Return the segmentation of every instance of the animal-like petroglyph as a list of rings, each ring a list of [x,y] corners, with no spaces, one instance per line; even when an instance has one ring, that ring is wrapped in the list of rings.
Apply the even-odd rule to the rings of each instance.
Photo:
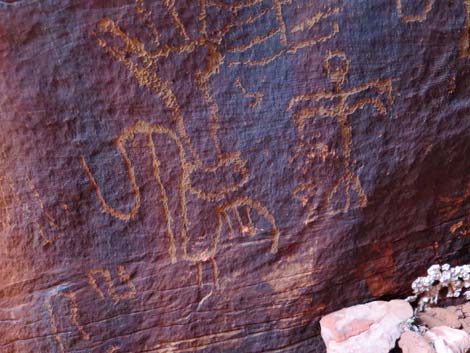
[[[71,323],[77,330],[83,340],[90,340],[90,335],[79,322],[79,310],[76,298],[76,294],[73,290],[62,289],[60,286],[51,291],[51,293],[45,298],[45,305],[49,316],[51,332],[58,346],[60,353],[65,353],[64,344],[59,331],[57,322],[59,315],[56,315],[56,310],[54,310],[54,306],[53,299],[57,300],[62,298],[68,303],[69,313],[68,317]]]
[[[134,285],[130,280],[130,276],[122,265],[117,265],[117,271],[119,279],[122,284],[126,284],[128,290],[121,292],[117,292],[113,282],[112,276],[110,271],[106,269],[93,269],[88,272],[88,281],[93,288],[97,292],[101,299],[105,299],[105,295],[101,288],[101,283],[104,279],[104,283],[107,288],[107,293],[109,297],[113,299],[114,304],[118,304],[121,300],[133,298],[138,294]]]
[[[125,222],[135,216],[140,207],[140,192],[136,180],[134,167],[129,157],[125,146],[127,141],[140,134],[145,136],[148,152],[152,161],[152,171],[158,188],[160,199],[160,205],[164,212],[168,242],[168,254],[171,262],[175,263],[177,259],[174,215],[170,212],[169,197],[170,192],[177,196],[179,209],[181,213],[177,215],[183,225],[179,235],[182,246],[183,259],[198,265],[199,272],[203,263],[209,262],[213,269],[214,285],[217,286],[218,270],[215,257],[220,236],[225,221],[230,233],[229,237],[233,237],[234,229],[229,215],[233,213],[239,215],[234,217],[242,233],[249,233],[250,237],[265,229],[256,229],[252,220],[253,213],[262,218],[270,225],[272,240],[270,253],[277,253],[279,241],[279,232],[274,217],[261,203],[246,196],[236,197],[230,197],[226,190],[218,191],[219,195],[215,195],[194,187],[189,176],[198,167],[187,161],[183,144],[176,133],[170,129],[157,124],[151,124],[138,119],[130,128],[123,131],[115,140],[119,151],[125,163],[129,180],[132,187],[134,200],[132,208],[129,212],[123,212],[108,205],[102,194],[101,190],[83,156],[80,159],[81,164],[93,187],[104,212]],[[189,248],[198,241],[199,235],[187,234],[190,227],[187,206],[187,194],[191,194],[202,200],[207,200],[213,203],[210,213],[215,222],[215,228],[212,233],[201,237],[205,240],[203,248],[193,252]],[[164,184],[161,177],[162,162],[158,158],[155,151],[154,135],[169,138],[176,147],[178,154],[178,163],[182,173],[176,188],[169,189]],[[243,222],[238,213],[242,208],[248,222]]]
[[[433,7],[435,0],[426,0],[426,3],[422,10],[418,13],[414,14],[405,14],[405,12],[403,8],[403,1],[405,0],[396,0],[396,8],[399,16],[402,20],[402,21],[406,23],[415,22],[422,22],[426,20],[429,14]]]
[[[240,78],[237,77],[235,81],[235,86],[239,88],[245,97],[250,99],[250,101],[248,104],[249,107],[252,108],[256,107],[262,100],[264,96],[264,94],[260,92],[256,92],[252,93],[248,92],[246,88],[241,84]]]
[[[329,117],[335,118],[338,124],[341,138],[341,155],[337,156],[334,152],[330,151],[325,144],[313,147],[313,157],[320,157],[324,161],[329,158],[338,158],[342,164],[342,174],[338,177],[331,190],[326,193],[317,209],[310,204],[308,194],[314,191],[315,185],[315,180],[311,180],[304,184],[297,186],[293,191],[296,196],[309,210],[308,222],[312,221],[320,211],[332,214],[347,212],[351,208],[361,208],[366,206],[367,198],[358,176],[352,169],[351,151],[352,147],[352,130],[349,118],[352,114],[368,106],[372,107],[379,113],[383,115],[387,114],[387,107],[393,103],[391,79],[373,80],[352,88],[345,88],[344,84],[349,68],[349,61],[344,52],[337,50],[327,54],[324,63],[325,69],[334,89],[330,91],[322,91],[298,95],[290,99],[286,110],[292,112],[292,117],[298,134],[299,142],[297,153],[311,144],[306,138],[306,126],[314,119]],[[334,206],[335,197],[344,195],[344,206],[339,209]],[[351,193],[357,194],[357,204],[351,204]],[[374,95],[360,96],[363,94],[372,92]]]

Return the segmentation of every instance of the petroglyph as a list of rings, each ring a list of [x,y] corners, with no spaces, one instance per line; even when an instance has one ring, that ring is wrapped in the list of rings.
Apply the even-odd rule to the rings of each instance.
[[[0,180],[0,226],[1,226],[0,230],[4,230],[9,231],[13,227],[15,222],[13,221],[14,215],[12,209],[15,204],[20,204],[12,181],[10,178],[2,176]]]
[[[399,17],[401,18],[403,22],[407,23],[414,22],[422,22],[426,20],[429,14],[433,7],[435,0],[427,0],[425,5],[423,9],[419,13],[415,14],[407,15],[403,9],[403,5],[402,0],[396,0],[396,7]]]
[[[468,182],[465,189],[464,193],[460,196],[454,197],[440,197],[439,200],[441,202],[445,205],[442,210],[441,210],[444,216],[450,219],[455,220],[457,215],[466,207],[468,208],[469,203],[470,199],[470,182]],[[449,226],[449,232],[454,235],[456,235],[460,238],[470,235],[470,213],[467,209],[467,214],[464,216],[465,218],[460,217],[454,222]]]
[[[242,84],[240,80],[240,78],[236,78],[235,82],[235,86],[239,88],[242,92],[245,97],[250,99],[250,101],[248,104],[249,107],[252,108],[256,107],[262,100],[264,96],[264,94],[260,92],[249,93],[246,89]]]
[[[195,38],[190,36],[179,16],[173,0],[165,0],[163,4],[178,36],[178,44],[160,44],[159,39],[158,25],[151,21],[151,11],[145,8],[142,0],[137,0],[135,10],[138,16],[152,36],[153,49],[149,50],[144,42],[130,36],[112,19],[105,17],[99,20],[95,37],[100,47],[112,58],[124,65],[132,74],[140,86],[148,88],[157,96],[170,114],[174,129],[160,124],[151,124],[140,120],[117,136],[116,143],[127,170],[127,175],[132,189],[133,201],[131,209],[126,212],[112,207],[107,203],[97,182],[84,156],[80,156],[80,162],[98,198],[103,212],[124,221],[132,219],[140,209],[140,195],[133,166],[126,151],[125,142],[137,134],[144,134],[152,163],[152,171],[156,182],[165,219],[169,258],[172,263],[176,262],[175,218],[170,211],[169,201],[169,193],[177,194],[182,230],[178,232],[182,245],[183,258],[196,264],[199,272],[202,263],[210,262],[216,283],[218,276],[218,268],[214,258],[223,223],[227,222],[229,238],[235,237],[235,233],[228,213],[243,205],[247,223],[240,226],[244,233],[254,236],[257,230],[252,223],[250,212],[257,212],[271,224],[273,241],[271,252],[277,251],[279,232],[272,216],[261,204],[248,198],[235,198],[229,194],[239,190],[248,180],[249,174],[238,151],[226,153],[222,152],[218,135],[220,126],[219,107],[211,92],[209,81],[224,63],[222,39],[233,27],[253,23],[269,10],[226,23],[223,29],[214,31],[207,25],[207,9],[212,6],[220,6],[234,11],[254,5],[257,1],[227,4],[214,1],[199,0],[198,28],[199,32]],[[197,90],[194,95],[202,98],[204,105],[202,110],[210,139],[208,150],[212,158],[204,159],[195,146],[207,146],[207,136],[191,136],[187,129],[189,117],[185,116],[170,81],[161,77],[156,66],[171,55],[189,55],[201,47],[205,49],[204,64],[197,70],[192,78]],[[192,253],[189,249],[196,236],[188,236],[189,225],[186,196],[188,192],[200,200],[214,203],[211,213],[216,228],[203,238],[208,240],[205,249]],[[182,175],[177,187],[169,190],[162,181],[160,169],[162,165],[155,152],[154,135],[169,138],[176,147]],[[209,190],[207,185],[199,186],[193,182],[192,177],[199,173],[210,173],[222,176],[221,180],[231,180],[226,183],[215,183],[216,188]],[[244,91],[245,96],[255,100],[249,104],[255,107],[263,96],[258,93],[252,94]],[[273,8],[282,19],[282,1],[276,0]],[[193,143],[194,138],[204,139],[204,143]],[[228,173],[229,177],[224,179],[223,173]],[[283,35],[283,42],[288,40]]]
[[[65,353],[64,344],[59,331],[58,326],[57,319],[52,301],[53,298],[58,298],[63,297],[67,301],[70,312],[68,316],[73,326],[79,331],[80,337],[84,340],[90,340],[90,335],[83,327],[79,322],[79,310],[76,299],[76,294],[74,291],[70,291],[62,290],[59,286],[46,297],[45,301],[45,305],[49,316],[51,332],[54,338],[61,353]]]
[[[268,56],[264,56],[250,55],[250,59],[232,60],[227,63],[228,66],[237,65],[260,66],[268,64],[285,54],[294,54],[300,49],[312,46],[327,41],[335,36],[339,31],[339,25],[337,21],[332,21],[330,32],[319,34],[308,34],[307,38],[302,39],[294,38],[293,34],[297,35],[303,32],[307,33],[318,24],[333,17],[341,12],[343,8],[335,7],[320,11],[299,23],[298,23],[289,28],[284,20],[283,7],[288,5],[295,6],[295,1],[289,0],[273,0],[271,6],[267,9],[260,10],[256,16],[255,14],[256,19],[271,14],[269,13],[274,11],[277,25],[272,28],[269,28],[266,33],[255,36],[247,42],[226,48],[227,52],[243,53],[262,44],[271,38],[279,37],[280,49]],[[212,5],[224,7],[223,4],[218,3]],[[240,26],[239,23],[234,24],[231,28]],[[249,3],[244,8],[255,4]],[[238,7],[231,7],[235,12]],[[262,53],[264,49],[258,50]],[[254,22],[253,18],[249,19]]]
[[[120,348],[120,346],[112,345],[114,346],[109,347],[106,351],[106,353],[113,353],[118,352],[118,351]]]
[[[126,33],[111,18],[102,18],[98,23],[98,30],[95,34],[99,45],[113,58],[124,65],[133,75],[141,86],[148,88],[160,99],[170,113],[172,120],[177,125],[176,132],[192,158],[192,163],[204,170],[212,170],[226,163],[241,164],[236,159],[236,154],[224,155],[221,151],[218,134],[219,124],[218,107],[210,92],[208,79],[217,71],[223,60],[222,56],[217,49],[217,43],[221,39],[209,38],[204,34],[195,39],[190,39],[185,28],[178,16],[172,0],[165,0],[164,2],[172,19],[176,29],[183,38],[183,44],[158,46],[158,32],[155,25],[150,20],[149,11],[144,8],[142,1],[137,1],[136,12],[145,19],[144,24],[154,35],[153,41],[158,47],[153,51],[148,51],[143,42],[136,38],[132,38]],[[188,54],[194,52],[200,46],[205,47],[207,51],[206,66],[196,72],[194,79],[198,87],[197,94],[201,96],[205,103],[205,111],[208,115],[207,120],[207,130],[211,136],[213,157],[215,161],[213,164],[205,163],[192,142],[186,127],[187,122],[182,112],[181,108],[173,91],[171,82],[163,79],[158,73],[156,66],[160,60],[167,58],[171,53],[182,54]],[[200,15],[201,24],[200,29],[205,32],[205,16],[203,11]],[[111,36],[115,42],[124,44],[122,46],[105,39]],[[133,57],[138,58],[138,62],[132,60]]]
[[[318,211],[323,211],[330,215],[347,212],[351,208],[361,208],[366,206],[367,198],[358,176],[353,172],[351,155],[352,141],[352,130],[348,117],[357,111],[367,106],[374,108],[377,112],[383,115],[387,114],[387,107],[393,103],[391,79],[373,80],[352,88],[344,88],[344,82],[349,69],[349,61],[344,52],[337,50],[327,54],[323,65],[335,90],[302,94],[294,97],[288,103],[287,111],[293,111],[292,117],[297,130],[298,136],[300,142],[295,155],[302,153],[299,149],[306,149],[311,142],[306,139],[305,130],[307,125],[314,119],[325,117],[335,117],[338,124],[341,137],[341,155],[338,156],[334,153],[324,149],[322,154],[314,153],[312,157],[307,154],[307,158],[322,156],[323,161],[329,158],[336,158],[341,160],[343,173],[335,182],[332,187],[323,197],[318,206],[312,206],[310,201],[316,184],[314,180],[296,187],[293,191],[294,195],[309,209],[309,216],[306,223],[313,221],[317,215]],[[344,199],[344,205],[340,209],[334,206],[336,199]],[[357,200],[356,204],[351,204],[351,193],[356,194]],[[373,96],[362,97],[361,94],[373,92]],[[313,150],[319,150],[318,146],[313,146]]]
[[[243,208],[248,221],[246,225],[239,217],[239,228],[244,233],[248,232],[251,236],[255,236],[257,230],[253,224],[250,211],[255,213],[270,223],[272,240],[271,253],[276,253],[278,249],[279,237],[279,232],[272,214],[260,203],[247,197],[240,197],[227,200],[227,189],[219,191],[219,198],[191,186],[190,173],[197,167],[187,162],[183,145],[176,133],[169,129],[160,125],[147,123],[139,119],[129,128],[123,131],[115,140],[119,151],[126,165],[129,181],[133,188],[134,202],[132,213],[124,213],[109,206],[102,196],[99,186],[93,176],[83,156],[80,157],[80,161],[87,176],[97,195],[102,207],[102,211],[122,220],[126,221],[136,214],[140,206],[140,193],[135,176],[134,167],[128,156],[125,145],[127,141],[132,139],[136,134],[141,134],[146,137],[147,148],[152,161],[152,172],[159,190],[160,202],[165,217],[168,242],[168,254],[172,263],[176,263],[176,242],[174,228],[175,221],[170,209],[168,196],[171,192],[178,196],[178,209],[182,211],[179,216],[183,225],[179,235],[182,243],[183,260],[191,261],[200,267],[200,263],[210,262],[214,272],[214,278],[218,278],[218,272],[217,265],[214,260],[216,253],[223,222],[228,221],[229,237],[233,237],[234,231],[228,213],[234,211],[238,212],[237,208]],[[204,249],[193,254],[188,250],[194,239],[187,232],[189,225],[186,196],[188,192],[200,199],[216,202],[211,212],[216,224],[215,231],[207,236],[208,241]],[[176,189],[169,190],[163,183],[160,170],[162,165],[155,152],[154,135],[167,137],[175,144],[182,173]],[[109,276],[104,272],[98,271],[105,279]],[[97,282],[90,281],[92,285]]]
[[[242,162],[236,153],[222,154],[218,133],[220,126],[219,108],[210,91],[209,80],[225,62],[224,52],[244,52],[273,36],[279,34],[283,48],[270,56],[242,61],[231,61],[227,65],[245,64],[250,65],[264,65],[287,53],[294,53],[299,49],[323,42],[333,37],[339,30],[338,22],[333,22],[331,32],[303,40],[293,41],[288,38],[289,31],[283,18],[283,6],[290,5],[292,1],[274,0],[269,8],[260,10],[241,19],[237,19],[238,11],[260,3],[257,0],[230,4],[216,1],[199,0],[199,35],[195,38],[190,38],[176,11],[173,0],[165,0],[164,4],[177,32],[181,37],[176,45],[160,45],[157,27],[151,20],[151,12],[145,8],[142,0],[137,0],[136,5],[136,13],[153,36],[152,42],[157,48],[149,51],[140,39],[131,37],[110,18],[104,17],[97,24],[96,40],[106,53],[126,67],[133,75],[140,85],[149,89],[159,97],[171,115],[172,121],[176,123],[176,132],[189,154],[193,163],[201,169],[215,169],[223,165],[233,164],[235,170]],[[186,127],[188,122],[172,89],[172,83],[162,78],[158,73],[157,66],[160,61],[168,58],[170,54],[190,55],[199,47],[203,47],[207,53],[203,65],[193,76],[199,90],[193,96],[201,95],[205,103],[204,115],[206,114],[207,127],[211,140],[212,163],[205,162],[193,143],[192,138],[204,138],[204,136],[190,136]],[[225,47],[222,43],[224,37],[232,29],[252,23],[273,11],[278,23],[278,27],[269,29],[267,33],[256,37],[247,43],[239,44],[232,47]],[[225,23],[221,30],[209,30],[207,22],[207,8],[213,6],[232,10],[234,18]],[[308,31],[318,23],[340,13],[342,9],[332,8],[320,12],[293,27],[292,33]],[[261,96],[255,93],[253,106],[257,105]],[[203,144],[207,144],[206,138]]]
[[[30,179],[26,177],[26,181],[30,190],[32,194],[35,198],[39,205],[42,215],[46,221],[51,230],[57,234],[49,238],[47,235],[46,236],[47,232],[41,224],[36,220],[32,220],[33,227],[39,234],[42,240],[42,245],[44,246],[49,245],[53,243],[64,236],[62,227],[60,227],[55,219],[49,212],[46,208],[42,199],[38,191]],[[67,206],[65,204],[65,210],[67,210]]]
[[[128,290],[120,292],[116,291],[110,271],[106,269],[98,269],[90,270],[88,274],[88,281],[90,284],[102,299],[105,299],[105,295],[100,287],[101,282],[99,278],[103,279],[107,290],[108,296],[114,300],[114,304],[118,304],[120,300],[134,298],[137,292],[134,284],[130,281],[130,277],[122,265],[117,265],[117,271],[119,279],[122,284],[126,284]]]

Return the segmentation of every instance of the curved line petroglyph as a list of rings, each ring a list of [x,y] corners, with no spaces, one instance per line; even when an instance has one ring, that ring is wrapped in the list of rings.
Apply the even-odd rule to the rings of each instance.
[[[256,229],[252,223],[250,212],[255,212],[267,221],[272,229],[272,241],[271,252],[275,253],[278,247],[279,231],[270,212],[258,202],[246,196],[234,197],[228,195],[239,190],[248,181],[249,173],[238,151],[226,153],[222,151],[219,138],[220,121],[218,104],[212,95],[209,83],[210,78],[218,72],[225,59],[221,52],[223,36],[236,26],[252,23],[272,9],[277,9],[277,15],[282,17],[282,0],[275,0],[272,8],[228,23],[220,30],[211,31],[207,25],[207,8],[213,6],[228,7],[235,12],[242,8],[248,8],[259,1],[254,1],[226,4],[208,0],[199,0],[199,33],[196,38],[192,38],[180,19],[173,0],[164,0],[163,4],[179,38],[181,44],[159,44],[159,30],[151,19],[152,15],[151,11],[145,8],[143,0],[137,0],[135,10],[137,15],[151,34],[155,49],[148,50],[144,42],[137,38],[132,38],[114,21],[106,16],[97,22],[97,31],[93,34],[99,45],[109,56],[125,66],[141,86],[147,88],[159,98],[169,113],[175,129],[156,124],[151,124],[140,120],[120,134],[116,140],[117,147],[123,159],[132,191],[133,199],[132,207],[127,211],[122,211],[109,205],[104,198],[100,188],[84,157],[80,156],[80,162],[98,198],[103,212],[126,222],[135,216],[141,205],[141,200],[133,166],[125,148],[125,142],[137,133],[145,136],[148,150],[152,161],[152,171],[157,185],[165,219],[168,244],[168,254],[172,263],[176,263],[177,257],[175,233],[173,229],[175,223],[168,204],[169,192],[173,191],[178,194],[179,217],[183,225],[179,235],[182,243],[183,258],[194,263],[199,267],[202,262],[210,262],[217,279],[218,269],[214,258],[223,224],[226,222],[230,238],[234,236],[234,230],[228,214],[237,212],[239,208],[249,208],[244,212],[249,222],[240,226],[244,233],[255,234]],[[203,159],[187,129],[188,117],[185,117],[171,82],[161,77],[156,66],[171,54],[191,54],[199,47],[204,47],[207,54],[205,65],[195,72],[194,77],[195,86],[204,103],[203,114],[207,114],[207,131],[210,138],[209,152],[213,154],[210,164]],[[211,211],[216,222],[214,233],[209,235],[210,242],[203,251],[192,254],[188,251],[192,238],[186,233],[189,226],[186,193],[190,193],[198,199],[217,203]],[[160,176],[161,163],[156,155],[153,135],[164,136],[172,141],[177,148],[182,175],[176,190],[167,190]],[[228,168],[231,181],[212,190],[199,186],[191,180],[196,173],[214,173],[218,175]]]
[[[404,15],[402,0],[396,0],[396,8],[399,16],[405,23],[418,22],[422,22],[426,20],[428,16],[434,5],[435,0],[426,0],[426,4],[421,12],[417,14],[411,15]]]
[[[470,182],[468,182],[465,188],[464,192],[461,196],[453,197],[439,197],[439,201],[446,206],[441,210],[445,217],[455,220],[457,214],[469,203],[470,199]],[[460,217],[454,222],[449,226],[449,232],[454,235],[455,233],[460,238],[470,235],[470,213],[468,210],[464,218]]]
[[[101,276],[103,278],[107,288],[107,292],[110,298],[114,299],[114,305],[118,304],[120,300],[134,298],[137,293],[136,289],[134,285],[130,280],[130,276],[122,265],[118,265],[117,268],[118,275],[120,282],[128,287],[128,291],[121,293],[117,293],[115,288],[111,274],[109,270],[105,269],[93,269],[88,272],[88,282],[98,294],[101,299],[105,299],[105,295],[101,289],[98,282],[98,276]]]
[[[60,353],[65,353],[64,345],[57,326],[57,321],[51,301],[55,297],[62,297],[67,300],[70,311],[69,317],[71,322],[77,329],[82,339],[86,340],[90,340],[90,335],[83,327],[79,322],[79,310],[77,304],[76,297],[76,293],[73,291],[66,291],[56,288],[46,297],[45,301],[45,305],[49,316],[51,332],[59,348]]]
[[[264,96],[264,94],[260,92],[256,92],[252,93],[248,92],[247,90],[242,84],[239,77],[237,77],[235,81],[235,86],[239,88],[245,97],[250,99],[250,101],[248,104],[249,107],[252,108],[256,107],[262,100]]]
[[[150,124],[138,119],[135,124],[121,133],[116,140],[117,147],[121,154],[126,166],[130,183],[135,191],[132,212],[125,213],[109,206],[103,197],[100,189],[83,156],[80,157],[80,161],[101,204],[103,212],[122,220],[126,221],[135,215],[141,204],[136,201],[141,199],[135,176],[134,168],[125,149],[125,143],[137,134],[141,134],[146,137],[147,147],[152,160],[153,175],[157,183],[160,195],[160,202],[162,206],[166,222],[166,228],[168,239],[168,252],[171,262],[175,263],[177,259],[175,235],[173,230],[174,222],[168,203],[168,191],[162,181],[160,174],[161,163],[156,156],[153,134],[169,137],[174,143],[177,148],[179,161],[182,173],[177,189],[172,191],[178,193],[178,205],[181,212],[180,216],[183,225],[180,234],[182,245],[183,259],[198,264],[206,262],[211,262],[214,269],[214,274],[218,273],[217,266],[214,261],[223,223],[227,218],[228,213],[238,211],[239,207],[249,208],[248,212],[254,211],[268,222],[272,229],[272,238],[271,253],[277,253],[279,241],[279,232],[274,218],[267,208],[257,201],[246,196],[242,196],[220,201],[211,211],[217,222],[214,234],[209,234],[210,242],[203,251],[193,254],[187,251],[193,239],[186,233],[189,226],[186,194],[190,193],[202,199],[199,191],[191,186],[189,175],[195,167],[186,160],[183,144],[172,130],[157,124]],[[240,225],[241,232],[253,234],[254,227],[249,216],[248,225],[244,224]],[[226,226],[233,231],[230,221]]]

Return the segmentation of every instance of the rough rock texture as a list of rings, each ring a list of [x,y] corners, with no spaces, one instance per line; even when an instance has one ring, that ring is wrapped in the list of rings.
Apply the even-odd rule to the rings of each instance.
[[[403,353],[435,353],[436,351],[428,340],[424,337],[416,332],[406,331],[401,336],[399,342],[399,346],[402,350]]]
[[[393,300],[389,302],[379,301],[358,305],[343,309],[325,316],[320,320],[321,330],[321,334],[326,346],[328,353],[387,353],[395,347],[396,342],[400,337],[404,330],[406,321],[410,319],[413,315],[413,310],[408,302],[401,300]]]
[[[362,1],[328,0],[153,0],[2,0],[0,10],[0,352],[297,352],[324,352],[317,323],[320,317],[339,308],[378,298],[406,297],[410,283],[434,263],[469,264],[470,136],[469,1],[457,0],[366,0]]]
[[[436,353],[467,353],[470,348],[470,337],[465,331],[461,330],[454,329],[446,326],[438,326],[440,327],[435,327],[425,333],[425,338],[429,340],[434,347]]]
[[[462,329],[470,335],[470,301],[462,305],[452,306],[443,308],[439,307],[429,308],[425,311],[416,313],[416,321],[419,325],[423,325],[429,328],[440,326],[447,326],[453,328]]]
[[[439,326],[428,330],[423,336],[417,333],[408,331],[403,333],[399,341],[399,347],[402,349],[403,353],[467,353],[470,348],[470,336],[465,331],[451,328],[447,326]]]

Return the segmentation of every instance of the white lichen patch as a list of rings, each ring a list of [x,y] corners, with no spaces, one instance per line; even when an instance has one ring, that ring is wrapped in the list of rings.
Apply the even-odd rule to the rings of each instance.
[[[449,298],[455,298],[459,297],[463,294],[468,301],[470,298],[470,265],[465,265],[452,267],[448,264],[440,265],[436,264],[431,266],[427,271],[427,276],[423,277],[419,277],[412,283],[412,287],[414,295],[406,299],[410,302],[418,301],[418,310],[423,311],[427,306],[438,304],[440,293],[443,288],[447,288],[447,292],[446,296]]]

